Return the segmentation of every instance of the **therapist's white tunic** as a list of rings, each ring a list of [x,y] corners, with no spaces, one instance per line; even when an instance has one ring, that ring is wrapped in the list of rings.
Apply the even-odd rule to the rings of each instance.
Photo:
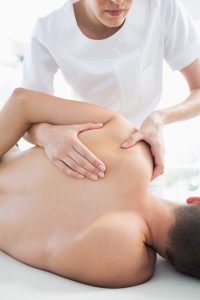
[[[200,42],[192,21],[188,14],[177,0],[135,0],[123,26],[119,31],[107,39],[99,40],[93,40],[88,38],[80,31],[75,18],[73,6],[73,0],[68,0],[64,6],[45,17],[39,18],[35,27],[31,41],[28,47],[24,62],[23,71],[22,87],[53,94],[53,81],[55,73],[60,69],[65,79],[72,89],[72,93],[65,97],[69,99],[82,100],[103,106],[120,113],[130,120],[138,128],[145,118],[154,110],[160,99],[162,91],[163,58],[164,58],[173,70],[178,70],[184,68],[200,56]]]

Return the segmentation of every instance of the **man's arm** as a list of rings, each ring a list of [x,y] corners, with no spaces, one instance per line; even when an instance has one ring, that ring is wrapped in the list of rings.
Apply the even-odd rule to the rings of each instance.
[[[142,241],[144,237],[140,230],[132,219],[132,215],[126,215],[126,220],[123,214],[112,215],[100,218],[94,222],[84,233],[84,238],[80,238],[77,243],[68,254],[69,257],[73,253],[77,258],[72,270],[68,267],[66,257],[61,254],[59,255],[60,259],[56,261],[56,266],[51,265],[51,268],[56,268],[57,272],[65,276],[66,268],[70,274],[76,274],[76,280],[88,284],[108,288],[121,288],[138,285],[147,282],[153,275],[157,257],[155,251],[152,247],[148,246]],[[88,256],[88,245],[93,254],[92,256]]]
[[[96,123],[101,123],[105,124],[111,120],[116,114],[104,108],[91,104],[58,98],[44,93],[31,91],[19,88],[14,90],[14,91],[0,112],[0,135],[1,139],[0,152],[0,157],[14,145],[25,133],[33,124],[41,123],[45,123],[57,125],[67,125],[87,123],[89,122]]]

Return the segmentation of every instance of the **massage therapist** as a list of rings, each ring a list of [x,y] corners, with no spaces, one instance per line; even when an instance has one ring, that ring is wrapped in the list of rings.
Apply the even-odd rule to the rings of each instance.
[[[144,140],[150,145],[155,164],[152,180],[164,172],[164,148],[162,132],[165,124],[191,118],[197,116],[200,112],[200,41],[191,18],[178,0],[82,0],[78,1],[68,0],[64,6],[37,20],[24,60],[23,70],[22,87],[51,94],[54,93],[53,83],[56,72],[60,69],[67,83],[71,88],[64,98],[94,103],[120,113],[126,117],[139,130],[123,143],[122,148],[128,148],[134,146],[139,140]],[[100,128],[102,124],[85,124],[69,126],[55,126],[47,124],[38,124],[33,126],[26,135],[28,141],[43,147],[50,160],[63,171],[76,178],[82,178],[87,177],[93,180],[103,177],[106,166],[80,142],[77,136],[80,131],[91,129]],[[170,108],[154,111],[160,100],[162,93],[163,59],[167,62],[172,70],[179,70],[185,78],[190,90],[188,97],[181,103]]]

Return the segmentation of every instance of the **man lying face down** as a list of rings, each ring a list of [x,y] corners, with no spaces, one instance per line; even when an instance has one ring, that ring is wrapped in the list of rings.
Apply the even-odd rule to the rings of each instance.
[[[199,222],[200,212],[200,198],[191,197],[187,200],[188,204],[194,204],[192,205],[180,205],[175,208],[173,212],[175,219],[174,225],[172,225],[167,233],[168,235],[168,244],[166,247],[166,257],[174,266],[179,272],[199,278],[200,278],[200,235],[199,237],[200,230],[200,226]]]
[[[0,132],[1,138],[0,155],[1,159],[0,168],[0,249],[26,264],[61,275],[67,278],[87,284],[102,287],[115,288],[126,287],[140,284],[149,280],[153,275],[156,259],[156,252],[165,258],[170,260],[179,271],[200,278],[200,256],[199,223],[200,207],[196,205],[180,204],[163,199],[159,199],[148,193],[153,169],[153,160],[148,144],[139,141],[132,149],[121,149],[122,142],[136,130],[124,117],[101,107],[85,103],[65,100],[41,93],[22,89],[16,89],[0,112]],[[98,129],[81,132],[79,136],[80,140],[106,164],[105,178],[103,173],[98,180],[92,181],[86,178],[79,180],[66,175],[51,163],[41,147],[35,147],[23,152],[16,150],[15,144],[33,124],[42,123],[46,126],[56,125],[63,126],[76,126],[87,122],[102,123]]]

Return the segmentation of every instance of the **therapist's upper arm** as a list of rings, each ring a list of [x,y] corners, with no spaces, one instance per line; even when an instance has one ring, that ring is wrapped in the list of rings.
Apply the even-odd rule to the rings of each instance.
[[[192,63],[180,71],[185,78],[188,84],[190,91],[195,89],[200,88],[200,57],[199,57]]]

